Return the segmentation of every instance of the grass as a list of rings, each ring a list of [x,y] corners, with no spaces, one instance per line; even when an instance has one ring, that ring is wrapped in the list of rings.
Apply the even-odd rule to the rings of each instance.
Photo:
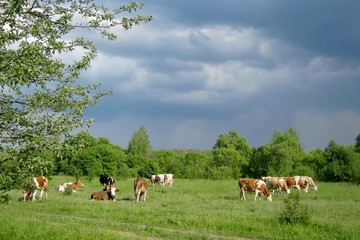
[[[69,195],[65,195],[54,190],[55,185],[68,181],[74,181],[73,177],[57,176],[50,180],[49,200],[34,201],[25,202],[19,201],[22,195],[21,191],[14,191],[10,192],[13,201],[9,204],[0,205],[0,239],[143,239],[317,239],[360,239],[360,187],[349,183],[319,183],[319,191],[310,190],[309,194],[301,193],[299,204],[308,207],[310,214],[310,224],[305,226],[297,224],[282,224],[277,220],[284,209],[285,194],[273,196],[273,202],[253,200],[253,193],[246,193],[247,201],[240,201],[237,191],[237,180],[220,181],[175,179],[174,187],[149,186],[147,201],[136,203],[133,191],[133,179],[117,180],[117,186],[119,190],[116,194],[116,202],[90,201],[90,194],[96,191],[100,191],[102,187],[97,180],[89,181],[82,179],[85,188]]]

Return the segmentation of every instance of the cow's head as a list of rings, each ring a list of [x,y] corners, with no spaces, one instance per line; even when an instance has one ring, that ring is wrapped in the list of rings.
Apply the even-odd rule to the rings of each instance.
[[[31,194],[31,190],[29,187],[27,190],[23,192],[23,199],[24,203],[25,201],[29,200]]]
[[[79,188],[84,188],[84,185],[79,181],[77,181],[73,183],[73,185]]]

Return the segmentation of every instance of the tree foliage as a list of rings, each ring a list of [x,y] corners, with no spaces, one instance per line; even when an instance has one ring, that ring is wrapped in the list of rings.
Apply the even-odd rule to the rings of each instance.
[[[244,169],[248,166],[252,152],[252,150],[246,139],[238,134],[237,130],[230,130],[228,134],[224,133],[219,136],[213,148],[213,165],[216,167],[226,167],[231,170],[233,178],[236,178],[244,174]]]
[[[139,130],[134,133],[132,138],[129,143],[128,148],[128,153],[131,154],[135,155],[146,156],[147,157],[151,155],[151,151],[152,151],[148,134],[147,135],[147,131],[144,125],[141,125],[139,129]]]
[[[57,154],[61,154],[61,143],[76,129],[89,126],[93,123],[93,119],[84,119],[84,110],[90,106],[96,105],[101,97],[111,94],[111,91],[101,92],[97,91],[100,83],[85,85],[77,82],[81,72],[91,67],[91,61],[97,56],[97,48],[92,42],[82,37],[79,29],[93,30],[109,40],[116,40],[116,34],[110,30],[117,26],[128,29],[137,24],[150,21],[152,17],[137,16],[131,17],[132,12],[142,8],[143,3],[133,2],[123,5],[116,9],[110,10],[104,6],[96,4],[93,0],[36,0],[0,1],[0,142],[3,153],[0,162],[0,179],[8,178],[10,164],[13,183],[21,178],[41,174],[51,174],[51,168],[47,168],[47,159],[42,157],[43,152],[50,151]],[[0,181],[0,188],[7,190],[17,186],[13,184],[5,185]],[[118,18],[122,14],[130,17]]]
[[[269,175],[274,176],[287,176],[296,175],[299,167],[302,167],[302,161],[305,156],[305,152],[301,146],[299,142],[299,138],[295,129],[292,126],[289,130],[283,133],[278,130],[275,131],[270,142],[260,147],[254,154],[251,162],[253,174],[260,178],[259,173],[263,176]]]

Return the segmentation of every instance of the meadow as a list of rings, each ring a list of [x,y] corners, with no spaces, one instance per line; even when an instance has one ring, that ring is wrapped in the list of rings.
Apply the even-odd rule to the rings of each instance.
[[[360,239],[360,186],[349,183],[331,183],[317,182],[319,190],[310,189],[309,193],[300,193],[300,205],[308,208],[311,217],[309,225],[293,224],[281,224],[278,219],[284,208],[285,194],[277,194],[273,196],[273,201],[259,200],[255,202],[253,193],[246,193],[247,201],[240,201],[236,180],[213,181],[209,180],[175,179],[173,188],[149,185],[147,200],[136,203],[133,191],[133,179],[122,180],[117,178],[116,201],[90,201],[90,194],[96,191],[100,191],[102,187],[96,178],[92,180],[80,179],[86,187],[68,195],[55,191],[55,186],[66,181],[75,181],[74,177],[64,176],[55,176],[50,179],[49,198],[35,201],[21,202],[22,191],[10,191],[12,201],[8,204],[0,204],[0,239],[317,239]]]

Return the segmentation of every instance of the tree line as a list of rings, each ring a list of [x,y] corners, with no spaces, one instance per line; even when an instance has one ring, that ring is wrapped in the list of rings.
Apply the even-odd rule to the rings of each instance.
[[[317,148],[307,152],[301,146],[296,130],[292,127],[284,133],[276,130],[269,142],[257,148],[252,148],[244,137],[235,130],[220,134],[211,150],[203,151],[192,149],[153,150],[145,127],[141,126],[133,135],[126,149],[112,143],[105,137],[94,138],[87,132],[81,132],[75,135],[63,144],[62,156],[53,156],[48,152],[44,152],[44,158],[51,159],[48,169],[48,175],[61,174],[71,175],[79,177],[86,176],[90,179],[97,177],[100,173],[105,173],[122,178],[141,176],[146,177],[147,174],[172,173],[178,178],[193,179],[210,179],[214,180],[229,179],[235,179],[243,177],[259,178],[263,176],[282,176],[305,175],[323,181],[337,181],[360,182],[360,133],[356,140],[355,144],[349,146],[339,145],[332,139],[325,149]],[[81,151],[68,151],[65,149],[73,149],[81,145]]]

